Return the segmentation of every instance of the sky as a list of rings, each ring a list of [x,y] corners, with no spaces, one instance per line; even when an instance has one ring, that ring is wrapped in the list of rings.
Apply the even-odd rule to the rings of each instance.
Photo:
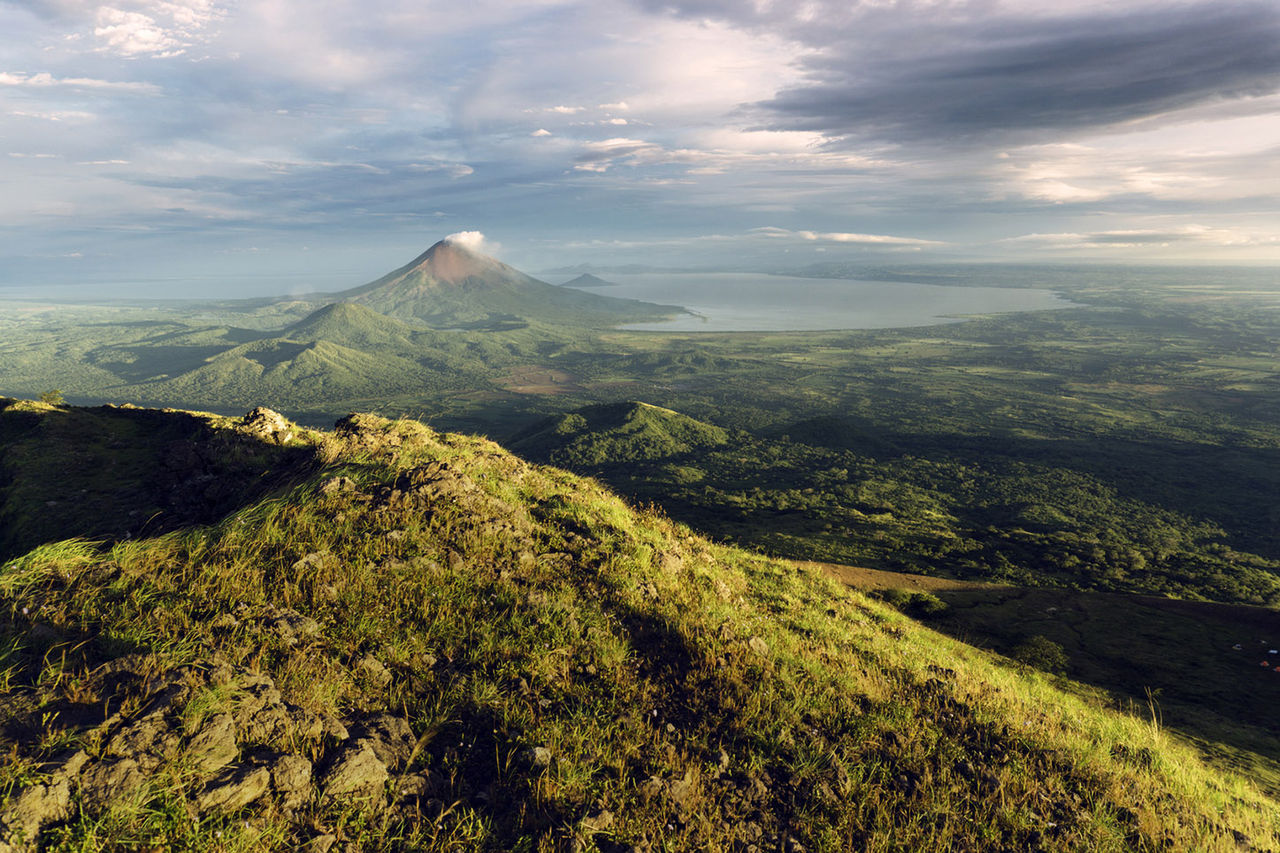
[[[483,232],[485,249],[529,272],[576,265],[776,269],[826,262],[882,264],[959,261],[1280,264],[1280,3],[1158,0],[277,0],[0,0],[0,286],[37,287],[89,281],[183,295],[335,289],[374,279],[450,233]]]

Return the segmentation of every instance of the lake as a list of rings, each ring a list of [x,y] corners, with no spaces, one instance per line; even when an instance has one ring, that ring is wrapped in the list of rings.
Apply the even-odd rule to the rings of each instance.
[[[593,288],[589,292],[683,306],[697,316],[684,315],[667,322],[631,324],[621,328],[632,330],[707,332],[862,329],[907,327],[961,322],[969,315],[1044,310],[1076,306],[1048,290],[994,287],[944,286],[898,282],[790,277],[759,274],[717,273],[678,274],[647,273],[602,275],[617,286]]]

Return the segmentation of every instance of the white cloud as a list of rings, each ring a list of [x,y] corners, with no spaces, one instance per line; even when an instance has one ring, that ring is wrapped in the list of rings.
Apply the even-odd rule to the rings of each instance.
[[[618,101],[620,102],[600,104],[599,108],[603,110],[614,111],[628,111],[630,108],[628,104],[624,101]]]
[[[407,168],[414,171],[423,172],[442,172],[455,179],[469,176],[474,174],[474,168],[464,163],[436,162],[434,163],[410,163]]]
[[[116,5],[99,5],[93,15],[94,24],[93,33],[105,50],[127,57],[151,56],[164,57],[180,55],[204,37],[207,26],[225,13],[210,0],[134,0]]]
[[[1280,149],[1280,98],[1259,98],[1253,109],[1269,109],[1270,113],[1204,117],[1178,125],[1099,135],[1076,142],[1026,146],[1000,152],[988,172],[994,197],[1014,197],[1054,203],[1102,203],[1118,197],[1139,196],[1176,203],[1258,198],[1280,194],[1280,171],[1270,167]]]
[[[699,135],[707,141],[736,146],[717,148],[685,147],[669,148],[655,142],[627,137],[618,137],[584,142],[572,168],[577,171],[603,173],[615,166],[639,167],[676,164],[689,166],[688,174],[712,175],[739,170],[766,170],[776,172],[815,170],[827,172],[856,171],[885,168],[893,165],[886,161],[843,152],[825,150],[812,144],[815,134],[797,133],[749,132],[726,130]]]
[[[1004,239],[999,243],[1044,248],[1075,250],[1104,250],[1160,249],[1189,244],[1218,247],[1255,247],[1280,245],[1280,234],[1247,229],[1216,227],[1193,224],[1167,229],[1122,229],[1092,232],[1032,233]]]
[[[58,78],[47,72],[27,74],[8,72],[0,72],[0,86],[23,87],[37,89],[74,88],[108,91],[154,93],[161,91],[160,87],[152,83],[111,81],[92,78],[76,77]]]
[[[74,28],[69,32],[62,32],[62,42],[72,46],[90,33],[96,41],[100,52],[129,58],[174,56],[182,54],[191,47],[208,39],[210,25],[227,14],[214,0],[113,0],[107,4],[95,0],[44,0],[38,4],[53,13],[58,25]]]
[[[147,15],[104,6],[97,11],[94,35],[116,52],[129,56],[141,54],[174,55],[179,54],[184,46],[182,42],[156,23],[155,19]]]
[[[25,118],[32,118],[55,122],[82,122],[92,120],[96,118],[95,114],[82,111],[26,111],[16,110],[8,113],[8,115]]]
[[[488,241],[484,234],[479,231],[462,231],[449,234],[444,238],[444,242],[455,245],[475,253],[491,254],[499,248],[497,244]]]
[[[940,241],[909,237],[873,234],[842,232],[819,232],[808,230],[792,230],[771,226],[766,226],[754,229],[751,233],[773,238],[788,239],[796,239],[809,242],[825,242],[857,244],[871,246],[938,246],[947,244]]]
[[[552,135],[550,131],[549,131],[544,128],[540,128],[529,134],[534,137],[547,137]]]

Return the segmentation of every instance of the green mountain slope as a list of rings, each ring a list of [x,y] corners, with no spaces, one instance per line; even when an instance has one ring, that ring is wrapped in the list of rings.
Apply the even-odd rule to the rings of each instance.
[[[408,264],[369,284],[333,295],[335,299],[363,304],[381,313],[395,317],[416,319],[436,328],[454,327],[505,328],[532,321],[571,326],[608,326],[627,321],[665,317],[680,312],[681,308],[610,297],[552,285],[531,277],[495,259],[446,240],[438,242]]]
[[[305,341],[324,340],[347,347],[356,349],[401,348],[412,346],[415,333],[422,332],[396,319],[383,315],[362,305],[345,302],[335,302],[319,309],[300,321],[285,328],[279,335],[292,340]]]
[[[348,399],[370,393],[392,393],[427,387],[439,387],[448,380],[439,373],[398,353],[362,351],[325,340],[295,341],[285,338],[269,338],[231,349],[212,358],[198,368],[146,388],[150,399],[214,399],[230,405],[246,405],[258,396],[265,396],[280,405],[304,405],[309,398]]]
[[[246,423],[204,418],[210,439],[257,430],[261,445],[304,453],[310,460],[264,494],[247,494],[218,523],[123,541],[48,541],[0,569],[0,645],[6,677],[0,688],[0,841],[21,848],[32,839],[57,850],[127,846],[244,850],[316,848],[459,850],[889,850],[1229,850],[1280,845],[1277,804],[1236,779],[1215,773],[1156,727],[1065,695],[1048,682],[928,630],[816,572],[709,543],[658,515],[634,510],[593,482],[523,462],[486,440],[436,433],[418,423],[351,415],[331,433],[309,433],[261,413]],[[5,442],[25,442],[27,460],[71,449],[39,421],[85,414],[23,404],[29,421]],[[58,491],[56,479],[25,487],[30,501]],[[3,486],[10,494],[27,475],[18,466]]]
[[[480,375],[512,359],[500,341],[475,341],[455,332],[441,332],[414,327],[359,304],[333,302],[273,335],[259,335],[249,342],[222,348],[185,370],[120,388],[120,392],[145,400],[190,400],[231,408],[244,408],[257,399],[269,399],[276,406],[300,409],[322,406],[330,409],[344,401],[374,401],[399,395],[439,393],[456,387],[484,385]]]

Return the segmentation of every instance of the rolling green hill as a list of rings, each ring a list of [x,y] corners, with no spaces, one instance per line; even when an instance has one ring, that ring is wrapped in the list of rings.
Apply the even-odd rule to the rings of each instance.
[[[222,407],[244,407],[263,394],[281,406],[304,407],[312,399],[346,400],[371,395],[386,395],[446,387],[460,379],[460,375],[411,358],[412,350],[396,352],[357,349],[327,340],[300,341],[284,337],[263,339],[222,352],[195,369],[161,381],[135,386],[145,400],[217,400]]]
[[[551,417],[517,434],[507,444],[513,451],[564,466],[588,467],[602,463],[621,464],[643,460],[663,459],[726,444],[730,437],[725,430],[696,420],[667,409],[640,402],[629,402],[589,406],[568,414]]]
[[[406,348],[412,346],[415,335],[421,335],[422,331],[357,303],[334,302],[319,309],[298,322],[287,327],[280,333],[281,337],[301,341],[327,341],[347,347],[366,350],[388,348]]]
[[[154,412],[111,439],[113,413],[6,401],[3,449],[23,448],[5,468],[4,497],[58,501],[69,484],[38,473],[45,460],[131,449],[138,465],[170,444],[165,431],[199,429],[189,451],[259,459],[278,474],[260,491],[240,491],[218,518],[166,531],[99,531],[97,541],[61,539],[53,528],[34,536],[42,543],[0,567],[0,749],[0,843],[60,849],[123,847],[220,849],[601,850],[1236,850],[1280,845],[1278,804],[1236,777],[1214,771],[1150,720],[1119,714],[1063,692],[1049,679],[935,633],[815,571],[710,543],[656,513],[636,511],[591,481],[523,462],[485,440],[435,432],[418,423],[354,415],[324,433],[302,430],[265,411],[238,420]],[[95,496],[78,504],[87,518],[102,513]],[[299,457],[288,469],[270,467],[281,452]],[[101,440],[79,441],[91,421]],[[122,494],[120,509],[149,500]]]

